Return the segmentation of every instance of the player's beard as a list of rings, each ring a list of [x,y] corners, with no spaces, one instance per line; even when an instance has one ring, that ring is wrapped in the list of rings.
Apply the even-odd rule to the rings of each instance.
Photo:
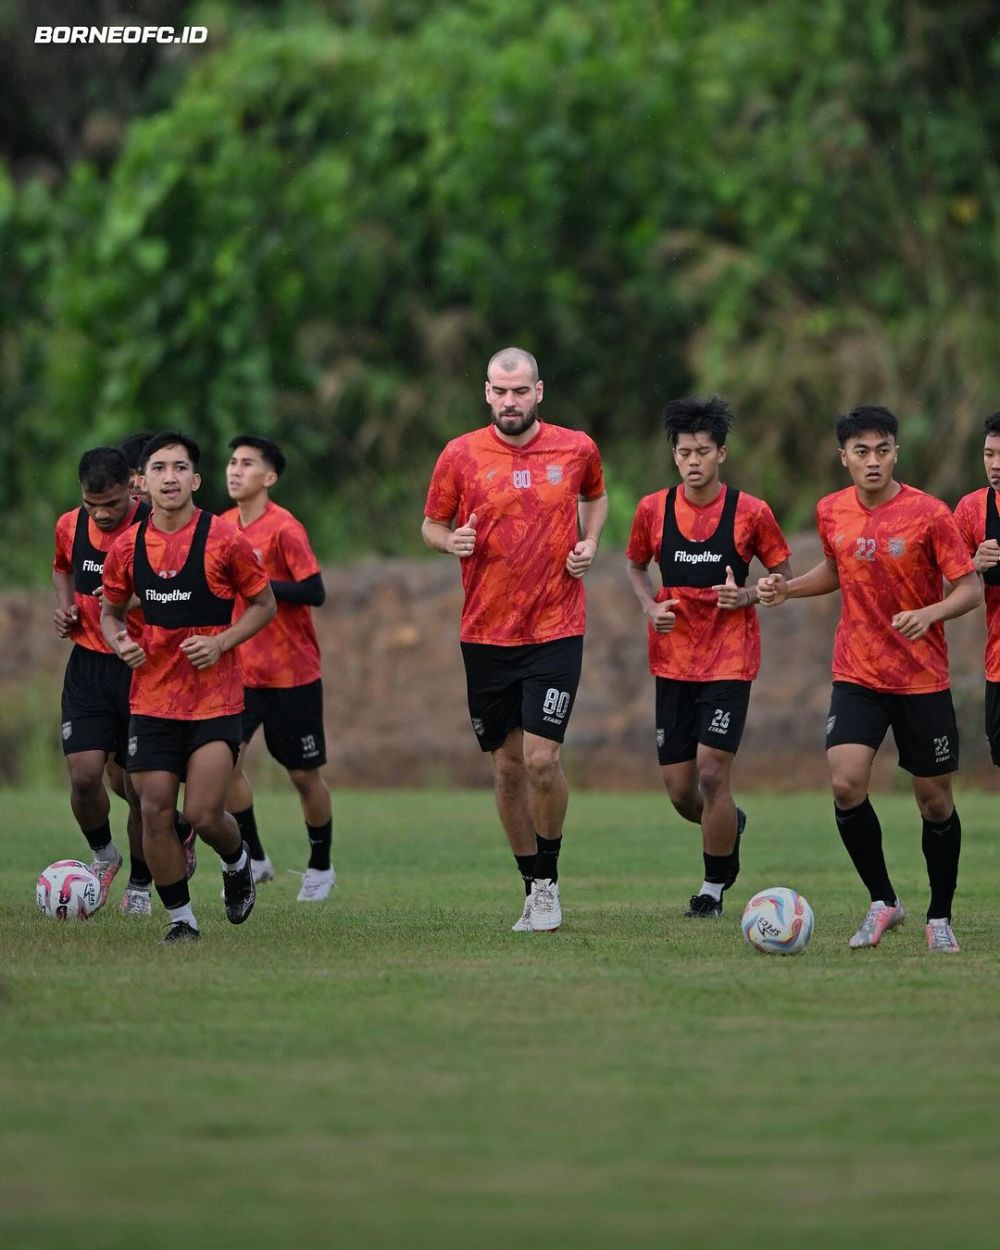
[[[504,434],[510,437],[517,437],[523,434],[536,422],[538,405],[536,401],[527,413],[505,414],[498,415],[492,412],[492,423]]]

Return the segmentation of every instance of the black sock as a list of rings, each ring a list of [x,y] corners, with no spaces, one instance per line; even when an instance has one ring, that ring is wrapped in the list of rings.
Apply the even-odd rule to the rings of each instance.
[[[231,866],[238,863],[243,853],[244,847],[242,841],[235,851],[225,853],[219,852],[220,857],[224,863]]]
[[[163,886],[157,885],[156,889],[165,909],[169,910],[190,904],[190,894],[187,880],[183,878],[177,882]]]
[[[149,889],[152,883],[151,873],[146,862],[134,854],[130,854],[130,876],[129,885],[143,889]]]
[[[876,813],[867,796],[862,803],[850,809],[841,809],[835,805],[835,818],[842,841],[850,856],[858,874],[869,891],[871,901],[883,901],[890,905],[895,904],[897,897],[889,878],[882,848],[882,830]]]
[[[562,840],[562,836],[553,839],[545,838],[536,833],[536,840],[537,854],[535,870],[536,877],[540,879],[548,879],[554,883],[558,881],[558,860]]]
[[[330,870],[331,864],[332,819],[319,826],[306,825],[310,847],[310,853],[308,868],[323,871]]]
[[[112,840],[112,834],[109,820],[105,820],[103,824],[94,829],[89,831],[83,829],[83,835],[87,841],[92,850],[98,851],[106,847]]]
[[[707,883],[724,885],[728,878],[728,874],[732,859],[731,855],[718,856],[703,852],[705,874],[704,879]]]
[[[537,854],[518,855],[514,855],[520,873],[524,882],[525,894],[529,894],[531,887],[531,880],[535,877],[536,873]]]
[[[182,844],[188,838],[191,832],[191,826],[179,810],[174,812],[174,829],[178,839]]]
[[[956,887],[961,843],[961,823],[956,809],[952,814],[945,822],[934,823],[924,820],[922,830],[922,848],[926,863],[931,893],[931,898],[926,919],[951,918],[951,906]]]
[[[253,805],[242,811],[231,813],[238,824],[242,840],[246,842],[251,859],[262,860],[266,858],[266,854],[259,837]]]

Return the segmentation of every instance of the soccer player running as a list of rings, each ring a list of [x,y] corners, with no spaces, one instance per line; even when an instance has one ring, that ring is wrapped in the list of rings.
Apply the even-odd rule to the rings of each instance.
[[[901,923],[906,913],[889,877],[883,852],[881,827],[869,797],[872,763],[890,725],[902,768],[911,774],[914,795],[923,820],[922,845],[931,889],[925,937],[930,951],[958,952],[950,920],[961,846],[961,824],[953,801],[951,776],[958,769],[958,735],[949,682],[947,647],[942,623],[973,610],[982,600],[981,586],[956,523],[944,502],[895,480],[898,421],[885,407],[861,405],[837,420],[836,437],[853,485],[819,500],[816,519],[825,558],[814,569],[790,581],[776,574],[758,581],[759,600],[767,606],[841,590],[841,615],[834,642],[833,685],[826,740],[838,831],[871,900],[867,915],[848,945],[855,949],[878,946],[885,932]],[[943,580],[951,586],[942,598]]]
[[[689,397],[669,402],[662,418],[682,484],[644,497],[637,506],[627,550],[629,580],[647,618],[650,671],[655,677],[657,752],[668,797],[681,817],[701,826],[704,868],[703,886],[690,900],[686,917],[711,918],[723,915],[723,894],[735,882],[740,866],[739,844],[747,818],[731,797],[731,770],[744,731],[752,684],[760,665],[760,631],[756,613],[757,591],[746,584],[750,562],[755,556],[769,570],[789,572],[790,549],[767,503],[720,481],[733,415],[723,399]],[[651,560],[659,565],[661,588],[655,592],[648,569]]]
[[[988,485],[963,497],[956,506],[955,517],[968,552],[972,555],[975,568],[985,584],[987,635],[985,655],[985,726],[993,763],[1000,768],[1000,511],[997,506],[1000,489],[1000,412],[996,412],[985,419],[983,456]]]
[[[310,849],[309,860],[296,901],[315,902],[326,900],[336,880],[331,858],[332,818],[330,792],[319,771],[326,761],[320,651],[310,609],[323,605],[325,593],[321,572],[304,526],[291,512],[274,503],[268,495],[286,467],[285,455],[274,441],[257,435],[239,435],[230,442],[231,455],[227,470],[227,491],[237,506],[221,516],[247,537],[267,572],[277,604],[277,615],[266,627],[239,648],[245,688],[241,751],[225,806],[232,813],[249,848],[255,884],[274,879],[274,868],[262,845],[255,818],[252,789],[242,763],[247,746],[261,724],[270,755],[285,768],[301,802]],[[246,608],[243,598],[237,598],[237,616]]]
[[[65,672],[62,694],[62,744],[70,779],[72,812],[92,851],[91,870],[100,881],[102,907],[123,860],[111,834],[109,797],[104,784],[105,767],[117,760],[109,778],[116,793],[130,805],[127,828],[130,856],[130,878],[120,908],[128,914],[150,914],[152,877],[143,856],[141,817],[138,798],[123,776],[128,733],[130,673],[101,633],[101,580],[106,554],[117,537],[147,514],[148,509],[129,496],[129,468],[120,450],[107,446],[85,451],[78,465],[83,505],[63,514],[56,524],[53,581],[58,605],[53,620],[58,635],[74,643]]]
[[[137,431],[124,439],[120,444],[120,448],[128,463],[130,475],[129,490],[132,497],[149,503],[148,493],[143,483],[142,468],[143,461],[142,456],[143,450],[146,444],[153,436],[153,431]]]
[[[581,580],[594,560],[608,507],[598,447],[585,433],[541,422],[537,412],[544,393],[534,356],[520,348],[506,347],[489,361],[485,390],[492,423],[451,441],[438,458],[428,492],[421,534],[429,547],[460,558],[465,596],[460,631],[471,720],[482,750],[491,754],[497,809],[525,886],[524,910],[512,929],[517,932],[552,931],[562,924],[557,867],[569,794],[559,755],[580,679],[585,618],[585,594]]]
[[[233,924],[243,923],[254,905],[255,893],[249,854],[234,819],[223,806],[241,740],[243,687],[234,648],[265,626],[276,610],[265,572],[246,539],[225,522],[194,506],[193,493],[200,485],[198,444],[184,434],[168,432],[156,436],[144,447],[144,480],[152,501],[152,515],[119,536],[104,561],[103,637],[132,670],[127,768],[141,803],[146,858],[170,923],[164,942],[193,941],[201,936],[191,906],[183,854],[173,831],[173,816],[181,781],[185,784],[184,814],[199,836],[217,851],[222,860],[226,915]],[[138,639],[129,632],[125,611],[133,593],[143,609],[146,623]],[[248,608],[236,623],[231,622],[236,594],[247,599]]]

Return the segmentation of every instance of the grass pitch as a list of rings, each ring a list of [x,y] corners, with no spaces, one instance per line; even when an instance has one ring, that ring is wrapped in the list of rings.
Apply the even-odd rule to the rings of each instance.
[[[851,953],[845,945],[866,903],[834,830],[828,796],[749,796],[743,872],[723,921],[684,921],[680,910],[701,879],[697,831],[679,822],[660,795],[573,795],[562,865],[564,928],[556,935],[513,935],[521,888],[486,793],[351,793],[336,796],[334,853],[340,884],[327,906],[296,905],[297,879],[282,870],[304,867],[304,835],[292,793],[257,798],[261,832],[280,873],[242,929],[225,923],[215,859],[204,847],[192,894],[205,939],[198,948],[158,946],[163,912],[144,922],[116,914],[123,873],[107,910],[88,924],[57,925],[34,913],[33,878],[53,858],[85,854],[62,794],[3,793],[4,855],[0,872],[0,1099],[0,1214],[5,1246],[162,1250],[270,1246],[487,1248],[726,1247],[741,1238],[794,1247],[993,1245],[1000,1146],[1000,852],[996,796],[960,793],[965,841],[955,927],[962,955],[930,958],[923,947],[924,878],[915,805],[900,795],[878,797],[891,871],[912,918],[875,951]],[[789,883],[807,895],[817,916],[814,939],[803,957],[760,957],[741,942],[737,919],[752,889]]]

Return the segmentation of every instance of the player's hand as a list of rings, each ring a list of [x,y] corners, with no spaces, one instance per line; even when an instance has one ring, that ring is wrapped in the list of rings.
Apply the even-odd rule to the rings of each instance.
[[[118,655],[130,669],[136,669],[146,660],[146,654],[138,643],[130,637],[126,630],[121,630],[115,636],[115,643]]]
[[[773,573],[758,580],[757,586],[759,602],[764,606],[769,607],[776,606],[784,602],[787,597],[787,580],[783,574]]]
[[[935,622],[936,618],[933,607],[900,612],[894,615],[891,622],[892,627],[896,629],[909,640],[917,640],[923,637]]]
[[[717,594],[717,606],[722,609],[731,610],[741,607],[748,606],[748,594],[744,594],[744,588],[739,587],[736,583],[733,571],[730,566],[726,566],[726,579],[725,583],[711,587]]]
[[[576,544],[566,558],[565,567],[570,576],[577,578],[581,578],[591,566],[596,555],[598,544],[594,539],[583,539]]]
[[[66,609],[58,608],[53,617],[53,622],[57,635],[62,638],[68,638],[79,618],[79,609],[75,604]]]
[[[196,669],[205,670],[215,665],[223,655],[223,650],[216,636],[192,635],[179,644],[181,649]]]
[[[981,573],[992,570],[1000,561],[1000,544],[994,539],[989,539],[980,544],[974,556],[974,565],[976,572]]]
[[[458,527],[450,534],[448,544],[448,551],[462,559],[467,558],[474,553],[477,536],[476,526],[477,522],[477,515],[473,512],[463,526]]]
[[[668,633],[672,631],[676,622],[676,614],[673,610],[681,602],[677,599],[669,599],[654,603],[645,611],[656,633]]]

